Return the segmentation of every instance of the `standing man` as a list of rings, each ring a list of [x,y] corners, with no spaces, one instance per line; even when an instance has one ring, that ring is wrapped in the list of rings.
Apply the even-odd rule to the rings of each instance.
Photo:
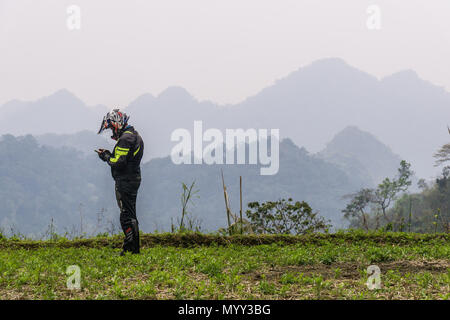
[[[134,254],[140,253],[139,234],[139,229],[136,214],[136,202],[137,194],[141,181],[140,163],[143,155],[144,148],[144,144],[142,139],[134,127],[128,124],[129,116],[117,109],[115,109],[105,115],[103,119],[98,134],[107,129],[112,129],[112,134],[111,138],[117,141],[117,142],[112,152],[102,149],[96,150],[100,159],[109,164],[111,168],[112,177],[115,181],[115,192],[118,205],[120,209],[120,223],[125,236],[121,256],[130,251]]]

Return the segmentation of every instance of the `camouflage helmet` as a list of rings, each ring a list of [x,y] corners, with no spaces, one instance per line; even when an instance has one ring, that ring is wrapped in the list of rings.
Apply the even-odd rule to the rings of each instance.
[[[126,126],[128,121],[129,117],[126,113],[122,112],[117,108],[116,108],[106,114],[103,119],[99,130],[98,133],[99,134],[110,127],[115,135],[122,129]]]

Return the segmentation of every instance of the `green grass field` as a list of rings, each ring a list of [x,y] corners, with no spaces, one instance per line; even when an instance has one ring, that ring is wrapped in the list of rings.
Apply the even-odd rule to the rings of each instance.
[[[235,236],[229,237],[195,234],[178,235],[174,234],[142,235],[142,254],[118,257],[121,237],[102,237],[76,240],[34,241],[0,238],[0,298],[5,299],[450,299],[450,235],[426,235],[399,233],[370,233],[350,232],[333,234],[317,234],[305,236]],[[78,265],[81,272],[81,290],[69,290],[66,285],[68,277],[66,270],[69,265]],[[381,289],[369,290],[366,284],[368,278],[367,269],[368,265],[377,265],[380,269]]]

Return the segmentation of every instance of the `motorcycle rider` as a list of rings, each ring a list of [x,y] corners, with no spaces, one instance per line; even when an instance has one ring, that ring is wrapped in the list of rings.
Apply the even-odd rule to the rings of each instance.
[[[111,138],[117,141],[113,151],[102,149],[96,150],[100,159],[107,163],[111,168],[112,177],[115,181],[115,192],[116,198],[120,211],[120,223],[125,236],[121,256],[128,252],[135,254],[140,253],[139,232],[139,227],[136,215],[136,202],[137,194],[141,181],[140,163],[144,152],[144,144],[141,137],[134,127],[128,124],[129,117],[118,109],[114,109],[105,115],[101,124],[98,134],[102,133],[105,129],[112,129],[112,134]]]

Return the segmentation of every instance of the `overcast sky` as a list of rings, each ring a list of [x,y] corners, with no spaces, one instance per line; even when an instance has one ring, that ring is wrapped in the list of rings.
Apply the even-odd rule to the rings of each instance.
[[[339,57],[358,68],[380,77],[405,69],[413,69],[423,78],[450,90],[450,0],[444,0],[340,0],[126,0],[121,1],[105,0],[0,0],[0,104],[15,98],[31,100],[50,94],[61,88],[67,88],[88,104],[125,105],[146,91],[155,95],[171,85],[183,86],[199,100],[209,100],[222,104],[238,102],[312,61],[327,57]],[[381,10],[381,30],[369,30],[366,24],[369,15],[366,9],[375,3]],[[77,5],[81,10],[80,30],[71,30],[67,27],[68,5]]]

